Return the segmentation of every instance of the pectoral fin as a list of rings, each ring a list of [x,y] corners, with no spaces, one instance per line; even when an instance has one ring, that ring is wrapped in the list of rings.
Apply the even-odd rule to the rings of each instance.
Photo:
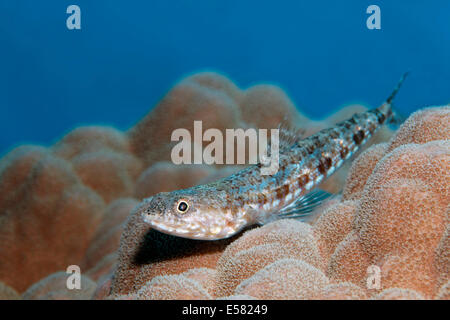
[[[277,215],[280,218],[293,218],[295,219],[300,218],[304,218],[310,215],[314,210],[316,208],[335,195],[319,189],[315,189],[307,194],[297,199],[297,200],[285,207],[280,210]]]

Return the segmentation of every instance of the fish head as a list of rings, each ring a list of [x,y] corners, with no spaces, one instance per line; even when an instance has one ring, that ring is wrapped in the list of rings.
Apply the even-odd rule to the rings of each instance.
[[[160,193],[143,200],[138,208],[145,222],[149,224],[155,230],[171,235],[186,238],[204,240],[217,240],[226,238],[235,234],[239,229],[233,216],[224,203],[223,195],[212,192],[197,192],[194,190],[187,189],[177,191]]]

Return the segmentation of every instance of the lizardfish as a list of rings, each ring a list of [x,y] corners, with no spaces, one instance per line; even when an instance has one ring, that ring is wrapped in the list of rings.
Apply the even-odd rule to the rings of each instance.
[[[261,163],[250,166],[232,175],[214,182],[171,192],[163,192],[143,200],[137,209],[144,219],[153,229],[175,236],[194,239],[217,240],[231,237],[249,226],[284,218],[304,218],[328,195],[318,189],[319,184],[331,175],[349,159],[361,146],[365,145],[370,138],[381,126],[396,121],[397,117],[392,107],[392,102],[407,74],[404,74],[394,91],[380,107],[364,112],[355,114],[351,118],[303,139],[299,138],[280,149],[278,173],[271,175],[260,174]]]

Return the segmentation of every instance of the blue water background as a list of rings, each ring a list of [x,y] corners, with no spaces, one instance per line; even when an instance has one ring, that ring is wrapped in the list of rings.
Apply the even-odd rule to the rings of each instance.
[[[126,130],[150,110],[178,79],[196,71],[215,70],[224,73],[244,88],[259,82],[270,82],[283,87],[301,111],[314,118],[322,117],[349,103],[361,103],[373,107],[385,99],[403,72],[413,71],[397,98],[397,108],[406,115],[421,107],[450,102],[450,0],[342,1],[296,1],[196,0],[173,1],[53,0],[0,0],[0,155],[21,143],[51,144],[75,126],[89,124],[107,124]],[[80,5],[82,14],[82,30],[73,31],[66,29],[66,8],[71,4]],[[381,30],[367,30],[365,10],[371,3],[381,7]]]

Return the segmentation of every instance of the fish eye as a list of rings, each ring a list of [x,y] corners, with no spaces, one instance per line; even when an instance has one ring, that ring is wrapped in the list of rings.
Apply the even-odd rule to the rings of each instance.
[[[177,211],[180,213],[185,213],[189,208],[189,207],[188,203],[184,200],[180,200],[177,205]]]

